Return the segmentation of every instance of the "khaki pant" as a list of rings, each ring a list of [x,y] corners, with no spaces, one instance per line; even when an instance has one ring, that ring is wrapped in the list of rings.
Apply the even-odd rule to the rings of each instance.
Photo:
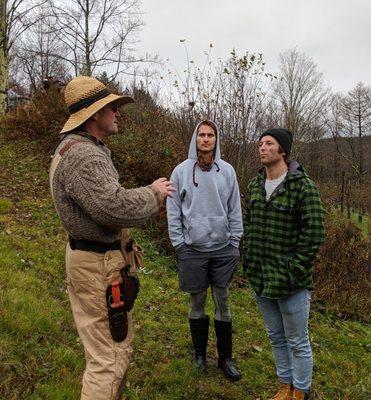
[[[119,272],[125,262],[120,250],[109,251],[104,254],[77,250],[72,251],[67,243],[66,256],[67,286],[73,314],[76,326],[85,351],[86,363],[86,368],[83,378],[83,384],[81,396],[81,400],[117,400],[121,399],[124,386],[124,377],[129,364],[132,351],[132,343],[133,337],[131,313],[127,316],[129,325],[127,338],[121,344],[113,341],[109,328],[105,292],[108,285],[120,276]]]

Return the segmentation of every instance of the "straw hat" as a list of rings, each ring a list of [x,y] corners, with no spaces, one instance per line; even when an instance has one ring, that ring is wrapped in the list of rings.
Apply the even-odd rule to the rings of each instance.
[[[67,85],[65,91],[65,101],[70,113],[70,117],[62,128],[61,133],[68,132],[76,128],[109,103],[116,102],[119,107],[135,101],[132,97],[125,95],[121,96],[110,93],[104,84],[94,78],[86,76],[78,76],[70,81]]]

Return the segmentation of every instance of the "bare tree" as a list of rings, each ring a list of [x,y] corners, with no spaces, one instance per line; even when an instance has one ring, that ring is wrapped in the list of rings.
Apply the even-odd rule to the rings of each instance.
[[[316,65],[312,59],[294,49],[286,51],[280,55],[280,70],[279,74],[280,78],[274,86],[274,93],[278,102],[282,115],[282,124],[293,132],[297,140],[310,142],[318,139],[325,134],[323,116],[328,104],[329,95],[329,91],[325,86],[323,80],[322,73],[318,72]]]
[[[169,108],[179,123],[179,137],[186,145],[189,141],[189,136],[198,121],[206,117],[216,122],[223,142],[223,157],[234,165],[241,182],[246,182],[251,176],[251,171],[255,169],[257,161],[255,156],[256,150],[251,143],[256,139],[268,120],[266,112],[268,101],[267,93],[274,76],[266,72],[262,54],[247,52],[239,56],[235,50],[231,51],[229,58],[225,61],[220,60],[213,62],[211,55],[212,44],[210,44],[209,50],[206,54],[206,61],[202,67],[197,67],[189,57],[186,45],[187,61],[187,69],[182,73],[169,71]]]
[[[361,211],[364,207],[366,191],[364,186],[367,176],[367,171],[364,160],[364,146],[363,141],[365,137],[371,133],[371,87],[367,87],[363,83],[359,82],[355,87],[345,95],[337,94],[332,97],[331,110],[327,123],[328,128],[332,135],[336,148],[337,154],[344,160],[352,172],[345,178],[345,171],[343,171],[343,179],[348,187],[347,197]],[[350,180],[354,181],[350,186]],[[361,212],[358,217],[361,218]]]
[[[47,2],[44,0],[0,0],[0,114],[5,112],[8,87],[8,81],[9,59],[10,51],[14,44],[20,37],[25,32],[39,20],[40,16],[33,12]]]
[[[337,94],[332,98],[331,117],[328,122],[328,126],[336,143],[338,152],[342,158],[346,161],[358,177],[358,180],[361,184],[363,176],[368,172],[364,168],[364,160],[362,138],[371,133],[371,87],[367,87],[363,83],[359,82],[354,89],[350,91],[345,95]]]
[[[51,32],[49,26],[51,17],[46,15],[42,20],[38,21],[18,43],[14,46],[13,57],[14,61],[11,66],[12,68],[13,76],[18,76],[17,82],[26,81],[30,84],[31,90],[35,90],[44,80],[52,77],[59,80],[65,81],[68,75],[69,69],[66,62],[52,54],[65,54],[67,50],[65,45]]]
[[[115,79],[119,74],[128,72],[129,67],[145,61],[154,61],[149,56],[137,57],[134,54],[135,37],[143,23],[140,17],[139,0],[71,0],[67,3],[56,0],[51,0],[51,6],[53,18],[51,25],[57,38],[68,48],[65,53],[51,54],[72,65],[74,75],[83,74],[90,76],[100,74],[104,70],[108,71],[110,80]]]
[[[183,75],[177,72],[171,83],[176,90],[170,92],[170,100],[173,106],[178,107],[176,112],[185,112],[196,119],[205,116],[215,121],[223,132],[224,138],[229,138],[240,143],[248,143],[256,136],[261,118],[262,106],[265,100],[270,82],[275,78],[264,70],[265,66],[262,55],[248,52],[240,57],[233,49],[227,61],[218,60],[215,64],[211,58],[209,51],[204,67],[198,67],[194,65],[193,61],[188,59],[188,66]]]
[[[346,96],[340,98],[339,106],[340,106],[342,133],[348,137],[358,137],[357,153],[355,158],[358,165],[357,170],[359,182],[361,185],[363,176],[367,171],[364,170],[363,161],[363,151],[362,138],[366,135],[371,133],[371,87],[366,87],[363,83],[359,82],[354,89],[348,92]]]
[[[0,36],[0,114],[4,113],[6,106],[6,97],[8,85],[8,67],[7,44],[7,25],[6,10],[7,2],[4,0],[0,0]]]

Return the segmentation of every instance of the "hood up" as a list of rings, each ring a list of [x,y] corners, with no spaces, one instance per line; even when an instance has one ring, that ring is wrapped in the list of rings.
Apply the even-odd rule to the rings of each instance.
[[[188,157],[188,159],[192,159],[196,161],[197,161],[198,157],[197,156],[197,145],[196,141],[197,133],[199,127],[202,123],[207,122],[211,123],[214,127],[216,132],[216,142],[215,151],[214,162],[216,162],[221,159],[220,144],[220,136],[216,125],[213,121],[209,120],[202,120],[196,127],[193,133],[189,148]]]

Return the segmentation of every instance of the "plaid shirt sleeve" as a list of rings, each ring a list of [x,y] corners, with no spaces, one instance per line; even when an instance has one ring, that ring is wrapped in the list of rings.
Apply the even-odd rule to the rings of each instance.
[[[244,233],[242,241],[242,265],[244,270],[246,270],[247,264],[247,256],[249,236],[250,218],[250,208],[249,204],[250,192],[250,188],[249,186],[248,191],[248,192],[245,199],[243,203],[243,207],[242,211],[243,215],[243,231]]]
[[[318,190],[313,182],[305,191],[299,212],[300,216],[300,228],[296,251],[288,260],[289,271],[298,279],[302,276],[304,276],[309,267],[313,264],[314,260],[320,246],[324,240],[324,226],[323,209]]]

